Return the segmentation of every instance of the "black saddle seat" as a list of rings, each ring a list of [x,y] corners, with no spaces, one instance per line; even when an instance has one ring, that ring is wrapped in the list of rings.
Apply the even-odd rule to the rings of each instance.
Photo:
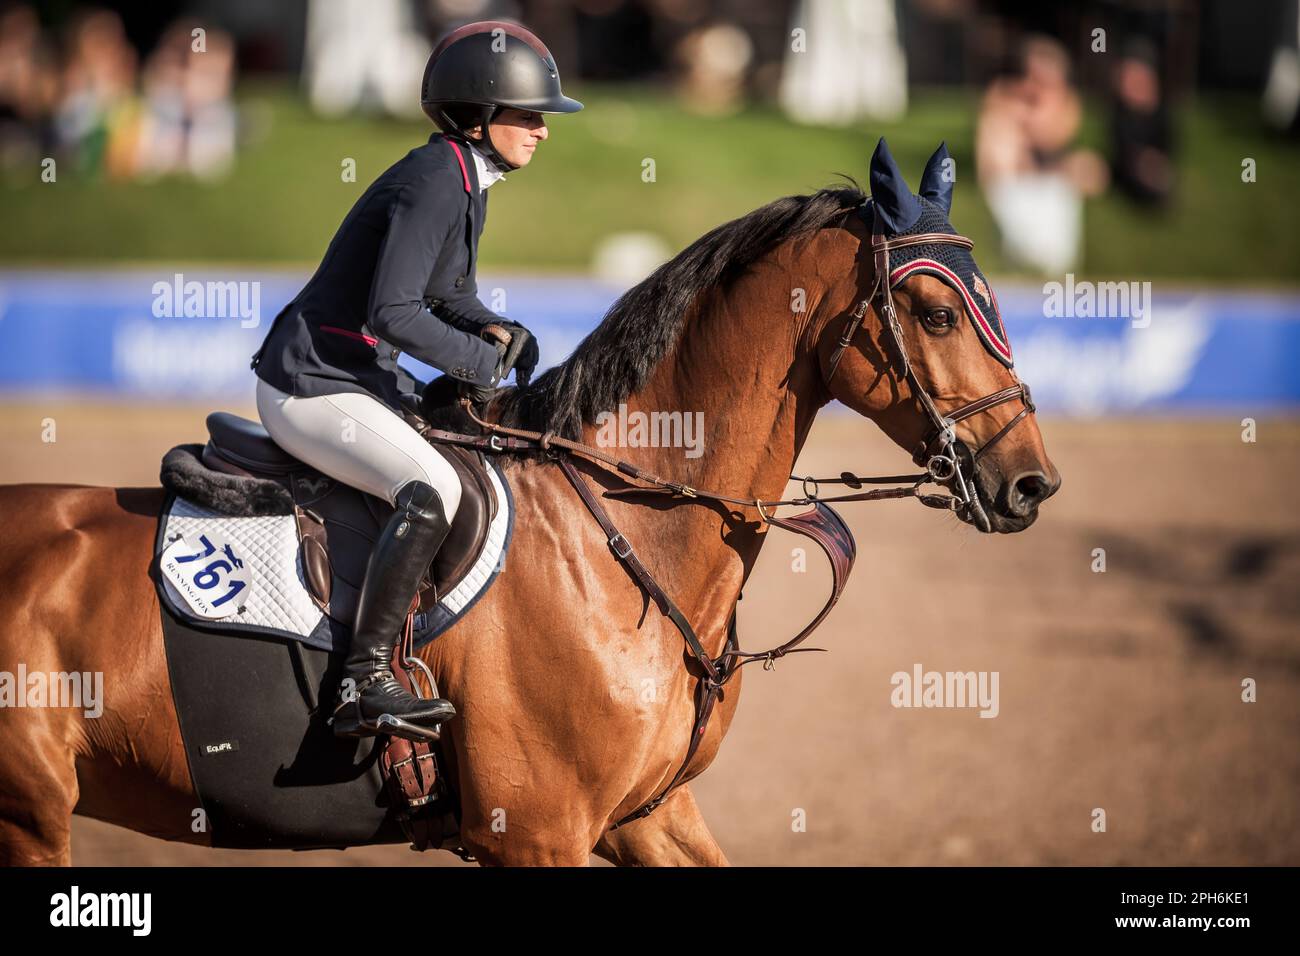
[[[211,443],[222,456],[251,471],[286,473],[304,468],[303,464],[276,444],[261,424],[226,412],[217,411],[207,415],[206,424]]]

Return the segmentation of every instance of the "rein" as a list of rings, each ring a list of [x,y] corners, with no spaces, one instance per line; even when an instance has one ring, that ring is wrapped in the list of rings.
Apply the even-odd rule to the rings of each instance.
[[[856,545],[848,526],[829,503],[914,498],[927,507],[969,514],[987,530],[988,520],[978,499],[971,475],[966,474],[955,424],[1011,400],[1022,399],[1025,408],[969,458],[971,470],[982,455],[1035,409],[1027,386],[1020,382],[943,415],[917,377],[906,350],[889,283],[889,250],[927,243],[947,243],[972,248],[972,241],[964,237],[940,232],[886,239],[873,229],[872,246],[876,278],[871,291],[852,312],[831,356],[827,387],[877,295],[881,295],[883,325],[900,377],[908,382],[932,425],[912,459],[926,470],[916,474],[864,477],[845,471],[837,478],[789,477],[801,483],[803,496],[783,500],[741,497],[672,481],[593,447],[555,434],[512,428],[478,418],[468,397],[459,400],[468,417],[490,434],[475,436],[435,428],[409,409],[405,411],[407,422],[428,440],[470,447],[485,453],[542,453],[555,462],[600,526],[613,553],[681,634],[689,652],[701,669],[695,694],[695,718],[686,756],[673,778],[658,795],[609,827],[613,830],[653,812],[682,781],[700,744],[721,689],[743,665],[762,660],[767,671],[785,654],[826,650],[798,647],[821,623],[841,597],[856,556]],[[794,637],[769,651],[753,653],[740,650],[733,607],[721,656],[712,659],[686,617],[642,562],[570,458],[581,457],[643,484],[605,492],[605,497],[617,498],[641,494],[667,494],[676,499],[709,500],[756,509],[762,522],[812,538],[827,555],[832,568],[832,594],[814,619]],[[825,497],[819,495],[821,484],[895,486]],[[921,493],[922,484],[952,481],[960,495]],[[812,510],[781,519],[771,512],[781,505],[812,505]]]
[[[552,458],[557,457],[556,450],[568,452],[615,470],[621,474],[651,486],[608,492],[607,496],[616,497],[645,493],[665,493],[683,497],[717,501],[756,509],[765,523],[770,520],[769,510],[784,505],[808,505],[815,501],[830,502],[862,501],[914,497],[930,507],[951,510],[956,499],[943,495],[921,494],[918,487],[932,480],[931,475],[924,473],[892,476],[862,477],[846,472],[837,479],[789,476],[802,483],[804,496],[785,499],[765,499],[754,497],[740,497],[669,480],[624,460],[616,458],[594,447],[556,435],[553,431],[541,432],[512,428],[478,418],[469,399],[460,399],[460,405],[473,422],[491,433],[486,439],[427,427],[427,434],[437,440],[465,444],[464,438],[483,451],[504,452],[545,452]],[[823,483],[846,483],[856,488],[864,484],[900,484],[911,483],[909,487],[894,488],[828,497],[819,497],[817,486]]]

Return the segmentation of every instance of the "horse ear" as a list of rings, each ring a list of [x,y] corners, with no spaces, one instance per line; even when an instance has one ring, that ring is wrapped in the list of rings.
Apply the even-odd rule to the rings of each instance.
[[[917,221],[921,214],[922,208],[905,181],[883,137],[879,141],[870,163],[870,184],[874,213],[880,217],[886,233],[896,235],[905,231]]]
[[[954,185],[950,178],[945,177],[950,156],[945,142],[942,142],[928,161],[920,183],[919,195],[938,205],[946,216],[950,210]]]

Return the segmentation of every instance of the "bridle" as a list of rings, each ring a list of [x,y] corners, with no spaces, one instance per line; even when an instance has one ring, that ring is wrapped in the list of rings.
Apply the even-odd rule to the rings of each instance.
[[[880,231],[878,218],[873,225],[871,245],[875,277],[871,291],[852,311],[831,356],[825,382],[828,387],[846,350],[863,324],[867,312],[878,293],[881,300],[879,312],[889,357],[900,379],[907,382],[930,422],[930,429],[913,454],[913,461],[926,469],[926,477],[935,482],[950,482],[959,498],[953,499],[955,511],[965,510],[967,516],[987,531],[989,522],[974,487],[974,470],[981,457],[1035,409],[1029,387],[1017,378],[1016,384],[984,396],[945,414],[940,411],[928,390],[920,381],[911,363],[894,303],[890,281],[890,251],[919,245],[938,244],[956,245],[969,250],[974,247],[971,239],[956,234],[931,233],[885,238]],[[1021,399],[1025,407],[972,455],[956,437],[955,426],[961,421],[1015,399]]]

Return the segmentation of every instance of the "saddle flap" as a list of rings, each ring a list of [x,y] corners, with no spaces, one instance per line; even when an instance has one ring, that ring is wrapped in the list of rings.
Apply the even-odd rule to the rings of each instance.
[[[300,543],[304,574],[310,592],[322,609],[328,612],[333,591],[331,566],[325,542],[325,530],[323,524],[317,522],[308,516],[300,509],[295,509]]]
[[[449,445],[441,445],[437,448],[456,471],[462,485],[462,495],[451,529],[433,564],[433,580],[438,594],[442,594],[455,587],[473,565],[480,551],[498,506],[495,493],[487,476],[482,456],[476,451]]]

